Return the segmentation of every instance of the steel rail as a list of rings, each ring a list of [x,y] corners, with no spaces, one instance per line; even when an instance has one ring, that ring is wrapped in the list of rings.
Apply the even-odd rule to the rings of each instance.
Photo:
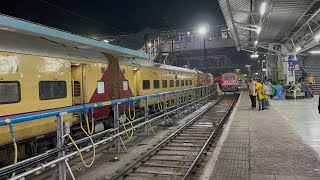
[[[229,107],[226,114],[222,117],[217,128],[211,133],[210,137],[209,137],[199,153],[198,154],[193,162],[187,171],[182,179],[182,180],[186,180],[192,172],[195,167],[198,163],[201,157],[204,153],[210,143],[210,142],[214,136],[218,133],[224,123],[231,111],[237,98],[236,93],[233,100],[233,101]]]
[[[74,151],[64,156],[51,161],[44,164],[39,164],[41,165],[37,167],[23,173],[17,175],[11,178],[11,180],[17,180],[31,174],[45,169],[46,168],[59,162],[69,158],[79,153],[76,151]],[[194,104],[213,95],[214,94],[210,94],[197,100],[184,105],[178,108],[168,112],[156,117],[137,125],[132,128],[133,127],[128,128],[127,131],[138,128],[142,126],[157,120],[180,109],[184,108],[189,105],[192,104]],[[94,144],[95,146],[99,145],[108,141],[111,141],[125,133],[125,131],[124,131],[119,132],[119,133],[102,140],[99,141]],[[85,151],[93,147],[93,145],[89,145],[85,147],[79,150],[81,152]],[[0,169],[0,172],[2,172],[2,169]],[[117,129],[113,129],[111,130],[115,130]]]
[[[116,180],[120,179],[128,174],[128,172],[136,167],[143,162],[144,159],[146,159],[155,152],[161,147],[165,144],[172,138],[176,136],[180,133],[186,128],[193,124],[193,123],[199,119],[206,113],[220,102],[225,96],[225,93],[220,99],[213,104],[211,105],[205,110],[200,113],[182,126],[174,132],[169,136],[162,141],[160,143],[145,154],[139,158],[134,162],[130,165],[128,166],[115,176],[110,179],[112,180]]]

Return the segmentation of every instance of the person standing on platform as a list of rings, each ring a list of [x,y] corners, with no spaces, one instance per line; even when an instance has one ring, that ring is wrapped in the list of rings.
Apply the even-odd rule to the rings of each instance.
[[[262,94],[266,96],[265,103],[265,109],[268,109],[270,106],[269,100],[270,90],[268,86],[268,81],[263,83]]]
[[[320,115],[320,94],[319,96],[318,109]]]
[[[310,96],[312,98],[314,98],[314,88],[315,80],[311,73],[309,73],[308,76],[307,80],[310,86],[311,91]]]
[[[320,94],[319,96],[318,109],[320,115]]]
[[[264,110],[265,108],[265,104],[266,94],[265,96],[262,92],[263,88],[262,81],[261,79],[258,79],[258,83],[256,85],[257,99],[258,99],[259,107],[258,111]]]
[[[250,77],[248,82],[247,83],[248,88],[249,90],[249,94],[252,106],[252,109],[255,109],[256,107],[256,95],[257,97],[256,90],[256,81],[254,81],[252,77]]]
[[[308,84],[306,80],[302,80],[301,87],[302,91],[305,92],[305,97],[306,99],[310,98],[310,91],[309,82]]]
[[[303,68],[299,69],[302,71],[302,75],[301,79],[304,80],[306,80],[308,72],[307,74],[307,71]]]

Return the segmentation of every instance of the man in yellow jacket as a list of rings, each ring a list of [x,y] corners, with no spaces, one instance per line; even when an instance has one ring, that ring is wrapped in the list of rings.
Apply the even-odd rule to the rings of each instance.
[[[267,97],[268,96],[263,93],[263,87],[261,79],[258,79],[258,83],[256,83],[257,101],[258,100],[259,107],[258,111],[264,110],[265,108],[265,100]]]

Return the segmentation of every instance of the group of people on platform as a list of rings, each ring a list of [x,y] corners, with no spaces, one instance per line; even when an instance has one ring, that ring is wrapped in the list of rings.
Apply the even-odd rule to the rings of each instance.
[[[314,98],[314,91],[315,79],[311,73],[307,74],[309,75],[304,75],[304,72],[303,75],[299,80],[300,81],[296,81],[295,84],[291,84],[290,83],[291,87],[287,89],[287,92],[293,92],[293,96],[295,100],[296,99],[297,93],[304,92],[305,94],[305,98]]]
[[[276,90],[276,86],[272,85],[271,80],[266,77],[262,80],[263,79],[254,79],[250,77],[247,83],[247,86],[249,90],[249,93],[252,106],[252,110],[257,108],[257,106],[256,102],[258,101],[258,111],[264,110],[269,108],[270,106],[270,99],[272,99],[274,94]],[[302,74],[304,75],[296,82],[289,87],[286,91],[289,92],[293,92],[293,96],[295,100],[296,99],[297,93],[304,92],[305,94],[305,98],[314,98],[314,91],[315,79],[310,73],[306,75]],[[319,99],[319,104],[318,108],[320,114],[320,96]]]
[[[270,97],[272,97],[275,87],[272,85],[271,80],[267,80],[267,78],[263,79],[265,80],[258,79],[254,79],[251,77],[250,77],[247,84],[249,91],[250,98],[252,106],[252,109],[256,109],[256,103],[258,100],[258,111],[264,110],[269,108],[270,106]]]

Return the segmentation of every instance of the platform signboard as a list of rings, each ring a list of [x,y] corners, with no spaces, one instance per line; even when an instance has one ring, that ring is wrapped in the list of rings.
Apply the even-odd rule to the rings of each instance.
[[[288,57],[288,69],[291,70],[299,70],[299,61],[297,57],[296,56],[292,56],[292,55]]]

